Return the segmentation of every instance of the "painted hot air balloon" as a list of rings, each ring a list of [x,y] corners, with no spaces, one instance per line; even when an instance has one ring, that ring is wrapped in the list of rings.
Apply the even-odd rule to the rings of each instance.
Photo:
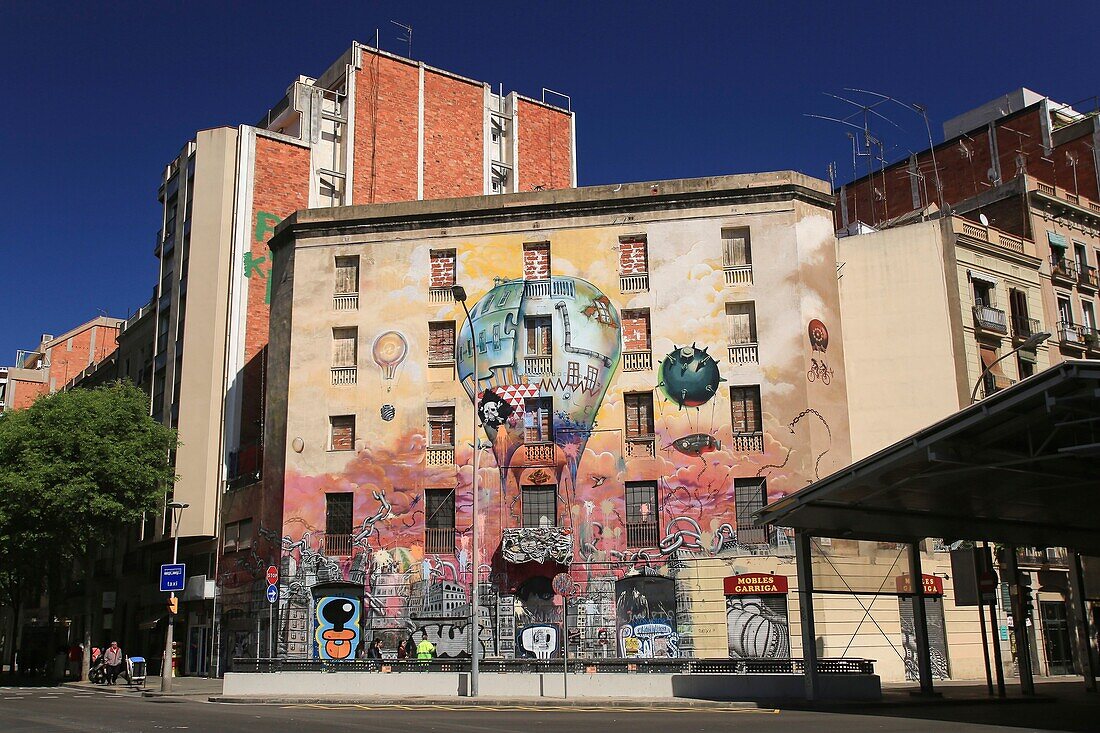
[[[536,283],[506,281],[489,290],[470,310],[473,326],[467,320],[458,334],[457,374],[475,406],[501,471],[536,465],[553,467],[558,481],[566,467],[573,482],[596,415],[618,363],[621,350],[621,323],[615,307],[595,285],[575,277],[556,277]],[[475,339],[475,333],[479,374],[473,375]]]
[[[812,351],[825,353],[827,350],[829,339],[828,331],[824,323],[818,319],[811,319],[808,325],[808,336],[811,346]]]
[[[720,375],[717,363],[713,357],[708,354],[706,348],[700,349],[693,344],[691,346],[677,347],[662,360],[660,368],[660,386],[668,397],[681,408],[686,407],[699,407],[714,397],[720,383],[725,381]]]

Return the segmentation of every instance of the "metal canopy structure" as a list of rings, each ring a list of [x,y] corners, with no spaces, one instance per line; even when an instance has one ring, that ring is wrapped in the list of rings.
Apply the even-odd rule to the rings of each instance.
[[[1072,360],[1042,372],[915,433],[909,437],[762,509],[755,515],[757,523],[791,527],[808,535],[896,542],[918,542],[928,537],[989,540],[1012,546],[1067,546],[1083,554],[1100,554],[1100,489],[1096,462],[1100,454],[1100,361]]]

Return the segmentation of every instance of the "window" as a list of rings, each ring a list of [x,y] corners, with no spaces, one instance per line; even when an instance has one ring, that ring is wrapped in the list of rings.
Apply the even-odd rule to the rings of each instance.
[[[1059,318],[1063,325],[1072,326],[1074,322],[1073,317],[1071,304],[1068,298],[1059,297],[1057,301],[1058,305]]]
[[[640,292],[649,290],[648,267],[648,255],[647,240],[645,234],[626,237],[620,237],[619,242],[620,272],[620,285],[623,293]]]
[[[627,547],[632,548],[641,548],[656,547],[658,542],[658,519],[657,486],[655,482],[627,482],[626,491]]]
[[[425,489],[425,552],[450,554],[454,552],[455,518],[455,489]]]
[[[454,447],[455,407],[428,407],[429,445],[437,447]]]
[[[1017,365],[1019,377],[1020,379],[1024,379],[1033,375],[1035,368],[1035,362],[1026,357],[1022,351],[1017,352]]]
[[[760,397],[760,386],[732,386],[730,390],[732,419],[733,431],[735,435],[753,434],[762,432]]]
[[[654,436],[654,409],[652,392],[642,392],[624,394],[627,438],[646,438]]]
[[[1085,245],[1077,242],[1073,243],[1076,264],[1079,272],[1085,272],[1088,266],[1087,251]]]
[[[1032,334],[1033,332],[1028,313],[1027,294],[1025,291],[1013,288],[1009,290],[1009,301],[1014,333],[1017,337],[1026,338]]]
[[[446,364],[453,363],[455,358],[455,321],[446,321],[442,322],[429,322],[429,364]]]
[[[729,345],[752,344],[757,342],[755,314],[755,307],[753,302],[744,302],[740,303],[726,303],[726,315]]]
[[[357,366],[357,328],[353,327],[333,328],[333,360],[332,364],[334,368],[353,368]]]
[[[550,356],[552,351],[552,333],[551,318],[547,316],[530,316],[525,318],[525,326],[527,334],[527,356]]]
[[[723,245],[724,266],[729,267],[739,267],[748,266],[752,264],[751,253],[750,232],[748,227],[740,227],[736,228],[723,228],[721,233]]]
[[[553,438],[552,423],[552,397],[526,398],[524,415],[525,425],[525,443],[534,443],[551,442]]]
[[[735,491],[736,535],[739,542],[750,544],[765,544],[768,540],[767,527],[757,527],[753,522],[752,515],[764,507],[767,502],[767,493],[766,482],[765,478],[736,478],[734,487]]]
[[[972,285],[974,300],[974,304],[980,306],[993,306],[994,287],[993,283],[987,280],[972,275]]]
[[[359,256],[343,256],[335,258],[335,275],[334,294],[357,294],[359,290]]]
[[[431,288],[450,288],[456,283],[456,250],[452,249],[430,251],[430,256]]]
[[[355,432],[355,415],[330,416],[330,440],[329,451],[349,451],[354,450]]]
[[[524,268],[524,280],[545,280],[550,278],[551,268],[550,242],[529,243],[523,246]]]
[[[627,309],[622,311],[621,316],[622,331],[625,351],[630,352],[650,351],[651,347],[650,338],[650,310],[646,309]]]
[[[324,208],[342,206],[344,198],[343,193],[345,185],[344,175],[331,171],[320,171],[318,175],[319,189],[320,207]]]
[[[325,553],[330,556],[351,556],[351,536],[353,524],[353,493],[325,493],[326,505],[325,546]]]
[[[557,525],[556,499],[556,485],[523,485],[522,490],[522,518],[524,527],[551,527]]]
[[[1094,309],[1092,301],[1082,300],[1082,326],[1090,331],[1096,329],[1096,325]]]
[[[223,552],[232,552],[250,548],[252,543],[252,519],[248,518],[234,522],[225,524],[223,536]]]

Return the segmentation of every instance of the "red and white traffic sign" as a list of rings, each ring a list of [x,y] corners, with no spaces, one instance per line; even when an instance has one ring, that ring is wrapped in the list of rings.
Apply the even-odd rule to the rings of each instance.
[[[266,572],[266,580],[269,585],[276,585],[279,580],[279,570],[277,566],[273,565],[267,567]]]

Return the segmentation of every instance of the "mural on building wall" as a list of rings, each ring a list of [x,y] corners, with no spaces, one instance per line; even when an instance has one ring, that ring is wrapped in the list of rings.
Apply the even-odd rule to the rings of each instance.
[[[317,600],[315,605],[317,656],[322,659],[336,661],[353,659],[360,637],[360,599],[356,597],[340,596],[325,596]]]
[[[819,381],[825,385],[829,385],[834,374],[833,370],[827,366],[825,357],[829,341],[828,331],[824,323],[818,319],[811,319],[807,325],[808,337],[811,347],[811,367],[806,374],[809,382]],[[815,356],[820,352],[820,357]]]
[[[313,585],[335,579],[361,586],[363,639],[381,638],[387,654],[402,640],[430,638],[444,656],[468,655],[470,586],[476,572],[482,583],[477,640],[486,656],[525,655],[524,629],[561,628],[565,607],[554,604],[549,578],[566,569],[578,585],[567,606],[579,656],[685,656],[693,654],[692,589],[680,574],[695,559],[760,554],[770,548],[737,537],[735,478],[766,476],[770,500],[801,488],[838,458],[827,449],[837,420],[823,403],[790,421],[806,409],[804,360],[798,344],[806,322],[795,308],[782,324],[793,348],[766,366],[736,367],[711,354],[726,354],[720,246],[705,264],[651,253],[650,266],[671,268],[696,284],[679,297],[673,331],[665,335],[654,321],[654,370],[622,374],[622,308],[641,306],[620,294],[617,261],[608,267],[590,235],[555,238],[554,271],[585,273],[580,277],[505,278],[491,240],[456,243],[458,267],[471,298],[470,322],[456,303],[427,305],[427,281],[404,254],[390,262],[379,256],[362,272],[362,292],[383,288],[392,295],[373,304],[369,319],[380,330],[363,336],[375,368],[358,377],[369,402],[361,407],[355,452],[340,466],[336,456],[288,452],[284,484],[283,561],[280,652],[303,657],[312,652]],[[429,463],[425,400],[429,394],[465,397],[478,416],[480,554],[470,553],[473,439],[468,420],[456,419],[452,464]],[[457,322],[455,382],[430,382],[426,365],[428,320]],[[628,456],[624,427],[625,391],[654,390],[653,434],[649,450]],[[734,384],[761,383],[763,430],[750,441],[733,433],[728,379]],[[456,520],[452,550],[426,538],[425,489],[453,488]],[[354,521],[349,553],[336,554],[325,543],[325,493],[352,493]],[[646,531],[627,533],[626,482],[653,485],[656,498],[637,510]],[[316,384],[302,387],[308,395],[331,389],[327,351],[317,357]],[[388,334],[387,348],[378,355],[376,345]],[[832,317],[832,308],[811,311]]]

